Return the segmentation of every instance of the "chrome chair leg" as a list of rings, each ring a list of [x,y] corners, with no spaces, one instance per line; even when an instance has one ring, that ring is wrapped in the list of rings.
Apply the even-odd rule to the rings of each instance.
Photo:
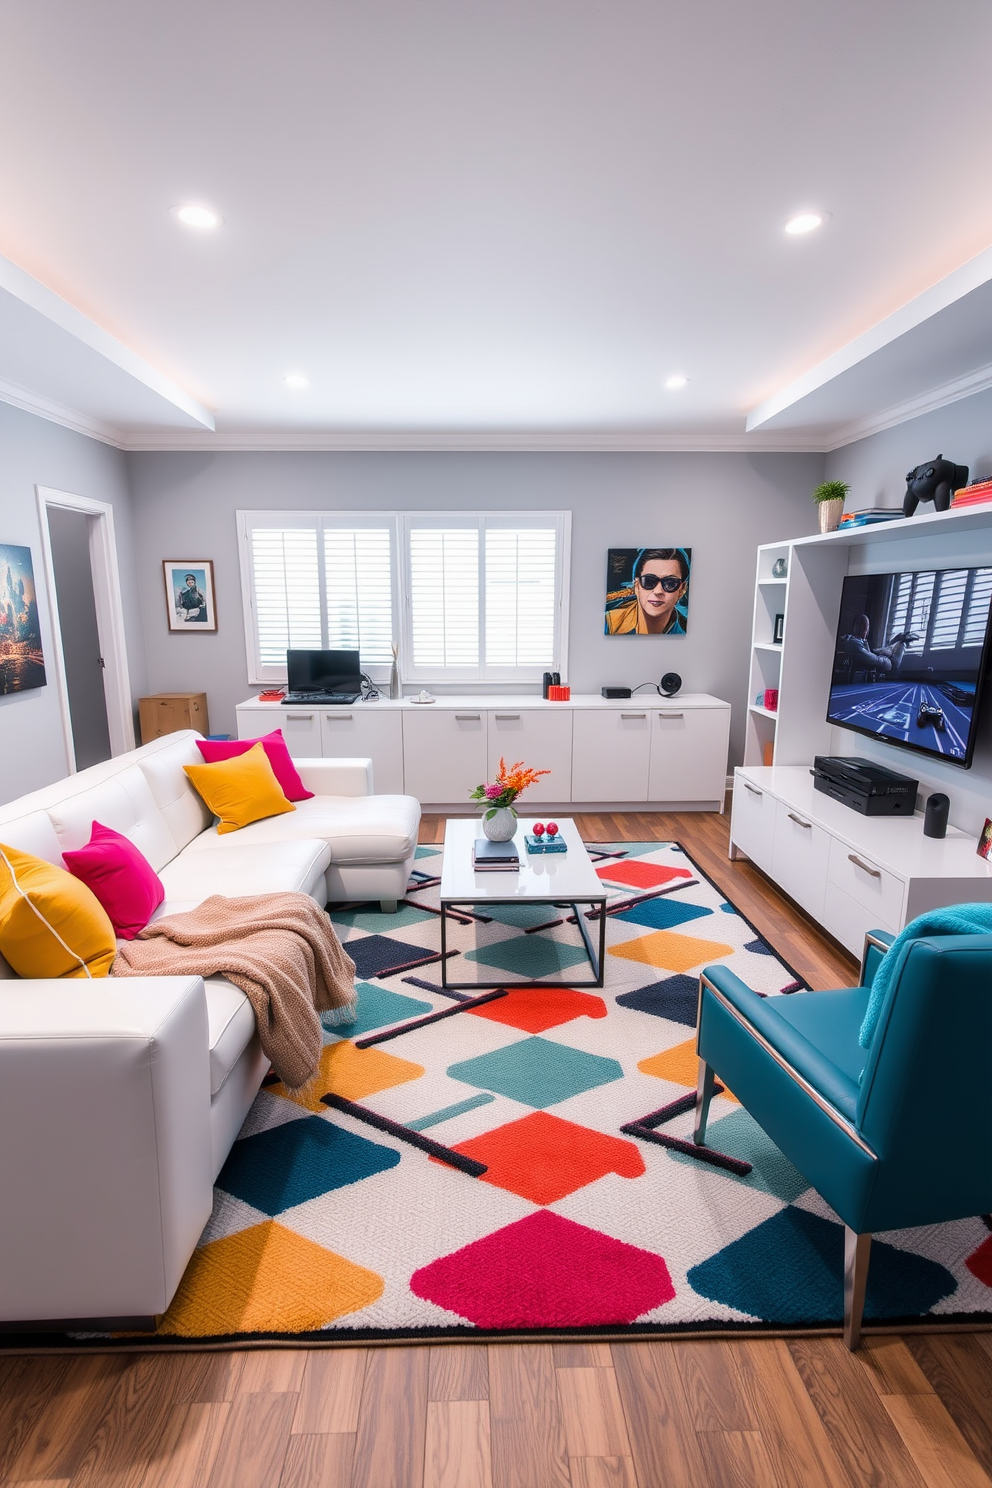
[[[855,1350],[859,1348],[872,1234],[858,1234],[845,1226],[844,1295],[844,1341],[849,1350]]]
[[[700,1145],[704,1145],[709,1109],[714,1090],[715,1072],[701,1057],[698,1062],[698,1070],[696,1100],[696,1115],[693,1141]]]

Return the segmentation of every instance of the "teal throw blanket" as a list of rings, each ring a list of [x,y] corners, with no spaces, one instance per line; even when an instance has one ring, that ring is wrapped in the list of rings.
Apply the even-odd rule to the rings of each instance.
[[[859,1036],[860,1045],[865,1048],[870,1046],[894,972],[903,958],[901,954],[911,941],[937,935],[992,934],[992,903],[966,903],[924,913],[909,923],[897,936],[892,945],[882,959],[874,978],[870,998]]]

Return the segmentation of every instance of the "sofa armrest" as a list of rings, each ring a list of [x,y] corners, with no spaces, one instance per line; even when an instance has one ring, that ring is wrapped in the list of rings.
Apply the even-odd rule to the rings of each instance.
[[[293,762],[306,788],[319,796],[361,796],[374,794],[372,761],[368,758],[327,758],[323,759],[295,759]]]
[[[859,986],[872,986],[876,972],[883,958],[895,939],[895,935],[880,929],[873,929],[866,933],[859,975]]]
[[[0,1318],[4,1322],[149,1319],[166,1310],[212,1209],[208,1027],[204,986],[200,977],[79,980],[10,980],[0,983],[0,1192]]]

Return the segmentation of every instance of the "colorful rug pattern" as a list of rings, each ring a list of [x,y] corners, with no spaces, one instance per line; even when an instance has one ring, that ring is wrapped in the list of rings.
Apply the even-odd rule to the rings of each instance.
[[[460,1004],[439,991],[437,885],[440,849],[421,846],[410,896],[394,917],[362,907],[332,913],[360,975],[358,1024],[327,1032],[319,1076],[302,1094],[270,1082],[263,1088],[218,1180],[213,1216],[157,1337],[163,1343],[241,1337],[362,1339],[554,1332],[645,1333],[836,1325],[842,1313],[842,1229],[835,1216],[728,1092],[715,1098],[708,1132],[711,1145],[753,1164],[746,1178],[623,1133],[621,1129],[683,1095],[696,1084],[695,1027],[698,970],[719,961],[764,995],[790,994],[805,986],[676,844],[640,843],[594,848],[598,873],[609,890],[606,985],[601,993],[531,984],[530,979],[586,968],[585,955],[568,907],[499,906],[451,927],[461,982],[477,962],[486,980],[505,974],[507,994],[395,1035],[394,1030]],[[868,1286],[866,1320],[989,1316],[992,1234],[978,1218],[875,1240]],[[431,1155],[430,1143],[459,1155],[469,1172]],[[688,1112],[665,1129],[687,1139],[693,1119]]]

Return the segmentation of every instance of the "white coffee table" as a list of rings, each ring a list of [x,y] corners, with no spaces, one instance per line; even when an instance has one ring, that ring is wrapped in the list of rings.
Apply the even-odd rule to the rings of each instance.
[[[564,817],[558,821],[560,835],[568,845],[566,853],[528,854],[524,839],[538,819],[519,819],[514,841],[520,858],[520,870],[476,873],[471,857],[475,839],[483,835],[480,818],[446,820],[440,890],[442,986],[450,990],[470,990],[505,986],[507,980],[463,982],[450,980],[447,973],[447,911],[460,905],[482,909],[487,905],[538,904],[569,904],[574,911],[593,973],[592,980],[560,979],[547,981],[547,985],[568,985],[572,987],[603,987],[605,970],[606,890],[590,859],[573,820]],[[594,944],[586,918],[579,906],[600,906],[598,947]],[[544,984],[546,978],[533,979]]]

